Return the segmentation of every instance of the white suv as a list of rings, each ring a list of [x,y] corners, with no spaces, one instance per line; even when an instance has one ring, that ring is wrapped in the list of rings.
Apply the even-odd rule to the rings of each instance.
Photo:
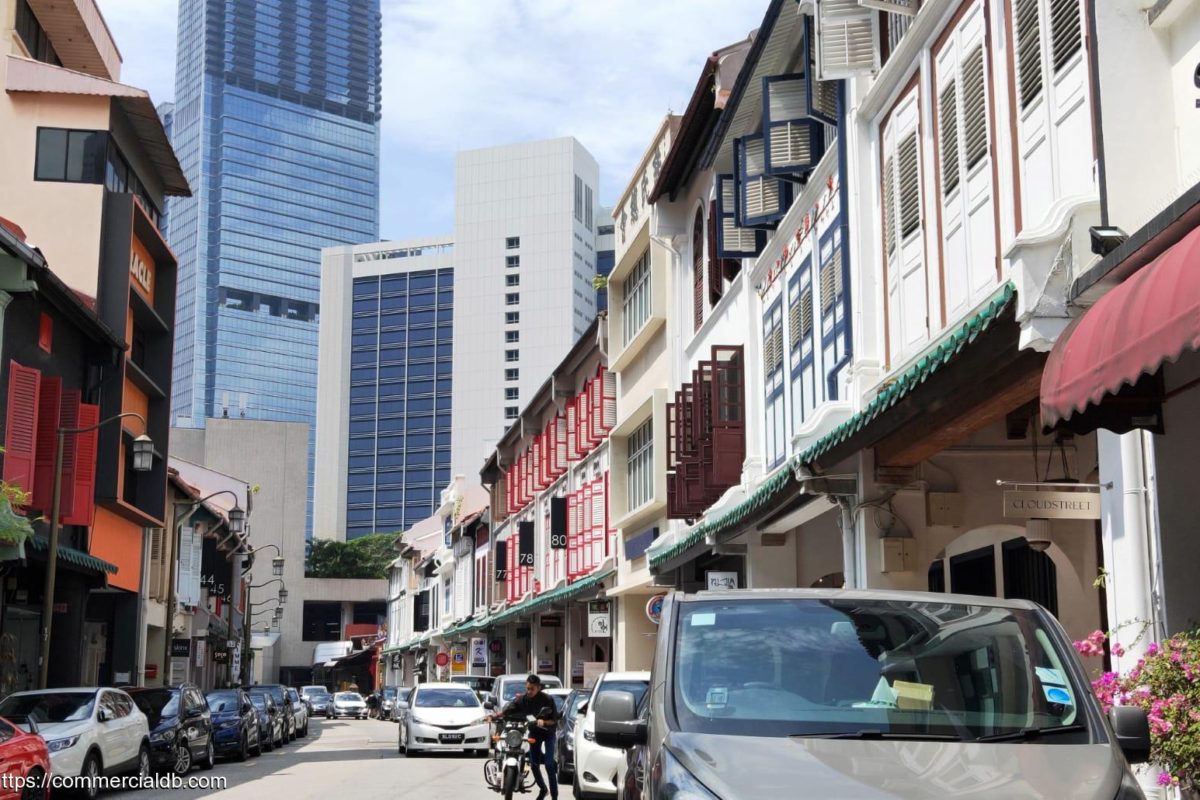
[[[581,720],[576,722],[574,734],[574,793],[577,800],[614,797],[617,793],[617,781],[619,773],[625,765],[625,754],[623,750],[599,746],[595,741],[596,701],[601,694],[611,691],[630,692],[638,702],[649,687],[650,672],[609,672],[601,676],[595,685],[589,698],[580,708]]]
[[[148,777],[151,769],[148,721],[129,695],[119,689],[83,687],[20,692],[9,695],[0,704],[0,717],[31,717],[35,722],[49,749],[52,770],[56,775],[93,777],[129,774]],[[99,788],[93,781],[86,789],[87,797],[94,797]]]

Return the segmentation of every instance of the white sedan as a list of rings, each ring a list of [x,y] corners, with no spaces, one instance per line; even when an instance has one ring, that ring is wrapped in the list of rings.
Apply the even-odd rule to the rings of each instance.
[[[626,756],[624,750],[602,747],[595,742],[595,706],[597,698],[605,692],[618,691],[630,692],[638,703],[649,686],[650,672],[610,672],[601,676],[594,687],[588,700],[580,708],[581,720],[577,721],[574,733],[574,793],[577,800],[587,800],[615,797],[617,793],[617,779],[625,764]]]
[[[467,685],[450,683],[427,683],[419,685],[413,690],[408,707],[401,721],[399,733],[399,750],[407,755],[425,751],[466,750],[478,755],[485,755],[489,745],[490,727],[487,716],[476,694]]]
[[[366,704],[362,696],[356,692],[336,692],[326,708],[326,718],[333,719],[344,717],[366,719],[368,713]]]
[[[149,776],[151,767],[147,718],[128,694],[118,689],[82,687],[20,692],[8,695],[0,704],[0,716],[12,718],[30,717],[35,721],[49,751],[52,769],[56,775],[96,778],[124,774]],[[97,780],[86,786],[86,795],[93,798],[99,789]]]

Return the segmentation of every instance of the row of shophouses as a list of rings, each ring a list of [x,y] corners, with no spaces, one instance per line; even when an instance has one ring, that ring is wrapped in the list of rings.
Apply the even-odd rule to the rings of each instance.
[[[1193,573],[1200,547],[1191,529],[1200,504],[1189,477],[1200,432],[1200,231],[1200,137],[1200,3],[1183,0],[771,0],[756,32],[708,56],[684,113],[664,118],[615,208],[616,265],[608,281],[610,309],[578,343],[505,435],[479,474],[446,489],[439,514],[405,534],[391,572],[385,681],[394,684],[440,675],[539,670],[578,684],[597,669],[649,669],[656,631],[654,597],[671,588],[865,587],[1030,598],[1052,610],[1076,639],[1096,629],[1120,631],[1130,660],[1152,639],[1196,624],[1200,609]]]

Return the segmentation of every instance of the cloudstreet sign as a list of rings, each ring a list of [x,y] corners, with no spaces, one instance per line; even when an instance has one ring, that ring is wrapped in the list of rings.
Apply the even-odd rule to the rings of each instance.
[[[1004,517],[1020,519],[1067,519],[1096,520],[1100,519],[1100,494],[1093,492],[1026,491],[1010,490],[1004,492]]]

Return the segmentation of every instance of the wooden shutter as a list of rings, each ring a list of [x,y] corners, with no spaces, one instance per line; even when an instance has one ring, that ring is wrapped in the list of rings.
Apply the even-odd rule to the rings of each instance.
[[[745,376],[743,350],[742,346],[714,346],[712,350],[711,393],[711,421],[713,457],[712,468],[712,481],[722,489],[740,482],[745,452],[746,411],[745,404]]]
[[[568,559],[567,568],[568,580],[574,580],[578,573],[578,557],[577,542],[579,526],[578,519],[578,497],[576,491],[567,495],[567,505]]]
[[[907,16],[915,16],[920,7],[920,0],[858,0],[859,5],[865,8],[880,10],[885,12]]]
[[[1081,7],[1079,0],[1048,0],[1051,55],[1054,71],[1056,76],[1082,48],[1082,30]]]
[[[38,440],[41,373],[36,369],[22,366],[15,361],[10,361],[8,387],[3,478],[7,482],[27,492],[36,492],[35,478]]]
[[[889,155],[884,162],[883,186],[882,188],[883,200],[882,204],[885,245],[885,251],[889,256],[895,253],[896,247],[896,208],[895,175],[895,162],[893,157]]]
[[[36,459],[32,493],[32,506],[43,511],[48,516],[52,503],[52,498],[57,441],[57,432],[62,396],[62,379],[57,377],[41,377],[37,429]]]
[[[74,485],[69,489],[75,494],[71,513],[63,515],[63,524],[89,526],[93,523],[98,430],[92,430],[87,432],[75,435],[77,440],[76,455],[76,466]],[[86,428],[94,426],[100,421],[100,407],[92,404],[81,404],[79,412],[79,427]],[[64,483],[63,494],[69,490]]]
[[[739,207],[742,224],[751,227],[772,225],[782,218],[790,206],[792,197],[792,183],[768,174],[766,143],[763,135],[752,135],[735,141],[739,171]]]
[[[606,520],[606,496],[603,478],[596,478],[592,484],[592,513],[591,568],[595,569],[603,562],[604,558],[605,541],[607,537]]]
[[[1027,107],[1041,95],[1044,82],[1043,74],[1040,24],[1038,7],[1040,0],[1013,0],[1014,32],[1016,43],[1016,62],[1018,77],[1018,89],[1019,103],[1022,108]]]
[[[958,188],[960,175],[959,160],[958,99],[958,82],[952,79],[942,90],[938,100],[939,110],[939,122],[938,143],[941,151],[942,191],[944,197],[948,197]]]
[[[163,553],[163,546],[164,528],[150,528],[149,562],[148,567],[149,595],[151,599],[162,599],[162,584],[164,560]]]
[[[964,163],[968,172],[988,155],[988,127],[983,46],[979,45],[965,59],[962,66],[962,102]]]
[[[717,256],[726,259],[755,258],[766,245],[766,232],[741,226],[737,219],[737,183],[733,175],[717,175],[716,182],[717,235]]]
[[[878,18],[875,10],[861,6],[858,0],[816,0],[816,31],[818,78],[825,80],[850,77],[878,71],[880,64]]]
[[[577,397],[572,397],[568,402],[566,408],[566,450],[568,462],[576,460],[579,456],[578,454],[577,435]]]
[[[564,414],[559,414],[556,418],[555,423],[556,461],[560,475],[566,471],[569,459],[568,432],[568,417]]]
[[[80,436],[76,435],[65,435],[61,476],[62,487],[60,502],[60,519],[72,516],[74,512],[75,495],[74,488],[78,466],[76,461]],[[80,427],[81,392],[77,390],[69,390],[62,393],[59,424],[63,428],[72,429]]]
[[[897,167],[900,236],[901,242],[920,228],[921,218],[919,182],[919,160],[917,134],[913,132],[901,141],[898,148]]]
[[[786,75],[768,76],[763,78],[763,121],[766,175],[807,176],[825,153],[825,127],[813,117],[813,85],[806,73]]]
[[[601,417],[602,421],[602,431],[605,436],[615,427],[616,417],[616,374],[603,368],[599,377],[602,409]]]
[[[801,336],[806,338],[811,335],[813,328],[813,291],[811,285],[804,287],[801,293]]]
[[[802,322],[801,293],[795,291],[789,299],[788,324],[788,337],[790,350],[793,351],[799,346],[802,336]]]

